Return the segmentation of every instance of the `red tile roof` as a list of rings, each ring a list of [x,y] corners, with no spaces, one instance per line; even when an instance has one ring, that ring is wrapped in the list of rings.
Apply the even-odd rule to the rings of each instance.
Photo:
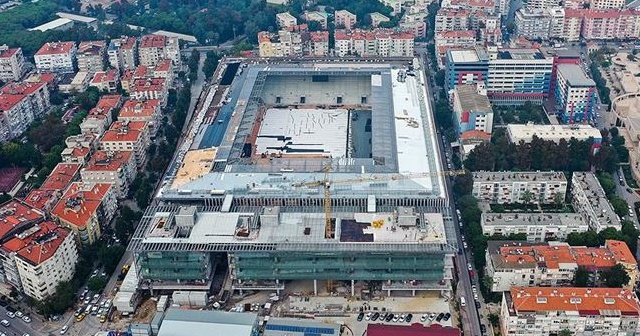
[[[391,336],[389,335],[397,336],[460,336],[461,334],[460,329],[449,327],[444,327],[436,323],[426,327],[419,323],[414,323],[410,326],[402,325],[394,325],[370,323],[367,325],[366,336]]]
[[[25,95],[15,94],[17,95],[4,94],[0,94],[0,110],[2,111],[6,111],[11,109],[26,97]]]
[[[474,139],[481,139],[487,141],[488,141],[492,138],[490,134],[483,131],[477,130],[471,130],[469,131],[463,132],[460,137],[461,139],[465,140],[465,139],[469,140]]]
[[[328,42],[329,38],[329,32],[325,31],[320,31],[316,32],[312,32],[310,33],[310,37],[311,41],[318,42]]]
[[[105,95],[100,98],[96,106],[96,107],[101,108],[109,109],[114,108],[121,104],[123,98],[122,95],[121,95],[115,94],[117,95]]]
[[[436,38],[440,37],[441,38],[473,38],[477,37],[475,31],[471,30],[466,30],[464,31],[444,31],[438,32]]]
[[[116,171],[126,165],[131,160],[132,156],[132,151],[119,151],[111,152],[101,151],[97,151],[92,155],[91,159],[87,163],[84,170],[91,171]]]
[[[105,183],[89,184],[85,184],[78,182],[74,182],[53,209],[51,213],[54,216],[64,221],[79,227],[84,227],[92,216],[94,216],[111,188],[112,184]]]
[[[49,176],[42,185],[39,189],[52,190],[58,190],[63,191],[77,178],[81,165],[74,163],[59,163],[50,174]]]
[[[102,49],[103,51],[106,46],[106,42],[104,41],[82,41],[79,46],[78,49],[78,54],[89,54],[98,55]]]
[[[11,83],[7,84],[0,89],[3,94],[10,94],[15,95],[13,94],[24,95],[29,95],[41,89],[46,85],[41,82],[32,83],[24,82],[18,83]]]
[[[163,78],[147,78],[145,79],[138,79],[134,80],[132,87],[132,91],[136,92],[155,91],[160,91],[164,90],[166,80]]]
[[[37,56],[42,55],[65,54],[70,52],[75,46],[75,42],[48,42],[43,45],[36,53]]]
[[[33,82],[37,83],[40,82],[49,84],[54,83],[55,79],[55,74],[51,73],[37,73],[29,76],[26,80],[26,82]]]
[[[30,206],[23,202],[16,199],[14,199],[0,205],[0,238],[4,238],[8,234],[16,228],[43,220],[45,215],[40,211]]]
[[[117,80],[117,71],[114,69],[110,69],[105,72],[104,71],[96,72],[92,80],[92,83],[95,84],[107,82],[112,82],[116,80]]]
[[[160,101],[156,99],[151,99],[142,101],[138,100],[129,100],[125,102],[122,108],[119,113],[119,118],[147,117],[150,117],[157,113],[160,106]]]
[[[143,133],[142,132],[147,126],[147,122],[143,121],[135,121],[127,122],[117,121],[112,124],[109,130],[106,131],[103,136],[100,142],[135,142],[140,141]]]
[[[140,48],[141,48],[164,47],[166,43],[166,37],[162,35],[146,35],[141,38]]]
[[[33,265],[38,265],[52,257],[70,233],[68,229],[66,229],[51,221],[46,221],[24,232],[5,243],[2,247],[4,250],[17,253],[23,259]]]
[[[172,64],[171,60],[166,59],[161,61],[152,69],[155,71],[165,71],[163,72],[169,71],[171,70],[171,66]]]
[[[20,49],[21,48],[8,48],[8,49],[1,51],[0,52],[0,58],[9,58],[15,55]]]
[[[56,191],[53,190],[35,189],[30,191],[28,195],[24,198],[24,202],[28,205],[35,208],[40,210],[44,210],[47,206],[47,205],[51,200],[56,198]]]
[[[620,314],[630,316],[640,316],[640,304],[634,292],[618,288],[587,288],[565,287],[513,287],[510,291],[513,303],[514,309],[521,312],[554,311],[576,311],[585,313],[591,315],[615,311],[619,311]]]

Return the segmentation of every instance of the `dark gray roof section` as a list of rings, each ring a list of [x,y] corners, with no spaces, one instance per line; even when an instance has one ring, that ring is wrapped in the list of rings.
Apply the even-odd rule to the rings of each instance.
[[[558,64],[558,72],[563,76],[561,77],[566,78],[570,85],[575,86],[595,86],[595,82],[591,78],[587,77],[583,70],[579,65],[573,64]]]

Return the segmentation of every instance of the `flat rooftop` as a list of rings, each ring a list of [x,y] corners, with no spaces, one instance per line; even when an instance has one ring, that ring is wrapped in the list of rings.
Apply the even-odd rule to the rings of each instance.
[[[553,226],[573,228],[583,227],[585,232],[587,230],[588,226],[580,214],[572,213],[541,213],[537,214],[527,213],[483,213],[481,217],[482,226],[529,226],[533,225],[546,226]]]
[[[588,87],[595,86],[595,82],[584,73],[583,69],[579,65],[573,64],[560,64],[557,66],[559,75],[566,79],[569,85],[577,87]]]
[[[466,84],[468,85],[456,85],[455,89],[459,98],[461,105],[463,111],[485,111],[489,112],[493,110],[490,102],[487,96],[478,93],[476,85]]]
[[[449,51],[451,59],[455,62],[458,63],[462,63],[466,62],[471,63],[480,61],[480,59],[477,53],[474,49],[469,49],[467,50],[451,50]]]
[[[589,125],[550,125],[520,124],[507,124],[507,132],[511,141],[518,144],[522,139],[527,143],[532,141],[534,135],[542,139],[547,140],[559,141],[561,139],[570,140],[568,139],[575,138],[578,140],[583,140],[592,137],[595,139],[601,139],[602,136],[599,130]]]
[[[609,202],[602,187],[594,174],[590,172],[574,172],[572,180],[573,183],[578,183],[584,191],[589,202],[595,213],[599,217],[598,220],[605,227],[611,226],[620,227],[620,219],[615,213],[613,208]]]
[[[563,172],[473,172],[474,183],[501,182],[543,182],[543,181],[550,182],[567,182],[566,178]]]
[[[547,58],[537,49],[499,49],[498,54],[498,59],[507,60],[544,60]]]

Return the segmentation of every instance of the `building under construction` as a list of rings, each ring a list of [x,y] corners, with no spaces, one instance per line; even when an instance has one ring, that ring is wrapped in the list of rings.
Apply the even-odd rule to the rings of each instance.
[[[450,220],[449,209],[432,113],[426,103],[425,79],[417,60],[399,63],[314,62],[304,63],[227,63],[220,66],[218,82],[203,97],[185,139],[169,169],[154,203],[146,212],[129,247],[133,251],[141,288],[159,290],[217,290],[216,277],[228,274],[234,290],[283,290],[291,280],[313,280],[316,292],[327,283],[330,290],[337,288],[355,295],[355,283],[363,281],[390,294],[394,291],[449,290],[453,271],[453,256],[457,250],[454,229]]]

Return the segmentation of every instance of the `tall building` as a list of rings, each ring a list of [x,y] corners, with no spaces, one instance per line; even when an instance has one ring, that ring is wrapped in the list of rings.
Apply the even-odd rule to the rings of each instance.
[[[525,203],[525,195],[528,195],[530,203],[539,204],[553,204],[557,194],[566,195],[567,189],[567,181],[564,173],[560,172],[473,172],[473,188],[472,195],[481,202],[496,204]]]
[[[357,19],[357,15],[353,14],[346,10],[339,10],[334,13],[335,19],[335,24],[336,28],[342,28],[350,30],[356,25]]]
[[[18,137],[23,134],[34,121],[42,118],[49,109],[50,105],[49,94],[47,84],[42,82],[30,83],[22,82],[24,83],[10,83],[4,86],[0,90],[0,143],[5,142]]]
[[[85,72],[93,74],[99,71],[103,71],[105,66],[106,50],[106,41],[82,41],[79,46],[77,52],[77,60],[78,70],[81,72]]]
[[[525,6],[527,10],[534,11],[544,11],[551,7],[555,7],[560,5],[561,1],[559,0],[532,0],[527,2],[526,6]]]
[[[77,48],[75,42],[47,42],[38,50],[34,56],[36,68],[40,72],[47,72],[70,73],[74,72],[74,64],[76,57]]]
[[[303,53],[303,45],[301,35],[296,32],[290,32],[285,30],[281,30],[276,34],[264,31],[258,33],[259,53],[260,57],[276,57],[297,56],[301,56]]]
[[[541,39],[545,40],[549,38],[549,35],[551,19],[545,11],[546,10],[530,10],[526,8],[521,8],[516,12],[515,17],[516,34],[530,39]]]
[[[378,12],[374,12],[369,14],[372,23],[372,27],[374,28],[379,27],[382,23],[386,22],[390,22],[390,18]]]
[[[100,149],[107,151],[133,151],[135,157],[135,161],[140,168],[146,163],[146,151],[150,143],[150,137],[148,123],[144,121],[115,121],[103,135],[100,141]]]
[[[413,57],[414,39],[413,34],[406,32],[400,32],[389,29],[382,29],[378,28],[373,30],[362,30],[358,29],[350,31],[344,30],[335,30],[335,51],[337,55],[341,57],[348,56],[354,56],[369,57],[373,56],[390,57]]]
[[[308,54],[312,56],[326,57],[329,52],[329,32],[325,31],[319,32],[311,32],[309,39],[309,49]]]
[[[490,102],[486,95],[486,90],[483,84],[468,84],[466,85],[459,85],[455,86],[452,92],[452,104],[454,116],[454,121],[459,135],[472,131],[479,131],[485,133],[489,138],[492,132],[493,120],[493,111]]]
[[[56,288],[60,282],[71,280],[75,272],[75,268],[78,258],[78,253],[74,236],[69,230],[61,227],[54,222],[46,221],[28,229],[2,244],[1,253],[7,259],[11,258],[15,264],[19,277],[22,291],[31,298],[40,301],[55,294]]]
[[[135,158],[132,151],[96,151],[80,172],[83,183],[110,183],[114,185],[115,194],[117,198],[125,198],[129,190],[129,185],[135,178],[137,172]]]
[[[449,8],[445,7],[439,9],[435,19],[435,32],[459,30],[468,30],[470,27],[471,15],[471,11],[467,9],[459,8]]]
[[[626,2],[623,0],[595,0],[591,2],[591,4],[590,8],[595,9],[621,9],[625,6]]]
[[[596,272],[608,271],[617,264],[622,265],[631,279],[624,289],[634,289],[638,279],[638,270],[636,260],[624,241],[606,240],[604,246],[598,247],[570,246],[566,243],[552,241],[545,244],[534,244],[493,241],[489,241],[486,254],[487,268],[487,274],[492,280],[491,291],[496,292],[508,291],[512,286],[541,286],[548,287],[571,286],[574,282],[574,278],[579,267],[585,268],[590,274],[593,280],[597,280]],[[576,215],[574,214],[554,214],[554,216],[561,215]],[[528,216],[540,216],[540,214],[528,214]]]
[[[457,30],[453,31],[442,31],[435,34],[435,42],[436,54],[439,68],[444,68],[446,57],[446,53],[449,49],[464,48],[473,48],[476,44],[476,32],[472,30]]]
[[[326,12],[314,11],[306,11],[301,15],[303,19],[309,22],[313,21],[314,22],[318,22],[320,26],[321,29],[325,30],[327,29],[328,21],[328,15]]]
[[[162,35],[146,35],[141,38],[138,49],[139,64],[145,66],[154,66],[166,59],[170,59],[174,65],[179,66],[181,63],[178,39],[175,37],[169,37]]]
[[[278,27],[284,29],[290,27],[296,26],[297,25],[297,21],[296,17],[291,14],[287,12],[282,12],[284,13],[280,13],[276,14],[276,21],[278,25]]]
[[[617,230],[621,230],[621,224],[620,219],[615,213],[613,208],[609,202],[604,191],[596,177],[592,172],[574,172],[572,177],[571,192],[571,200],[575,210],[583,216],[592,230],[599,232],[606,228],[611,227]]]
[[[133,68],[136,66],[138,40],[134,37],[121,36],[122,37],[111,40],[107,51],[110,65],[120,71]]]
[[[565,9],[564,12],[563,36],[568,42],[572,42],[580,40],[581,35],[582,24],[583,18],[583,11],[579,9]]]
[[[0,80],[7,82],[12,81],[16,81],[20,80],[24,72],[24,57],[21,48],[10,48],[6,45],[2,45],[0,48]]]
[[[155,137],[161,121],[161,105],[160,101],[156,99],[138,100],[131,99],[126,101],[123,105],[118,115],[118,120],[123,121],[144,121],[148,123],[151,137]]]
[[[634,335],[638,333],[638,319],[640,315],[640,304],[635,292],[619,288],[533,287],[512,287],[510,291],[504,292],[502,301],[500,317],[500,327],[502,335],[526,335],[537,336],[558,335],[564,330],[570,331],[572,335],[580,336],[595,335],[607,336]]]
[[[568,124],[577,123],[589,123],[594,117],[594,113],[597,101],[595,81],[586,76],[581,66],[573,64],[557,64],[557,83],[555,87],[555,97],[556,103],[559,107],[558,113],[562,118],[563,122]]]

